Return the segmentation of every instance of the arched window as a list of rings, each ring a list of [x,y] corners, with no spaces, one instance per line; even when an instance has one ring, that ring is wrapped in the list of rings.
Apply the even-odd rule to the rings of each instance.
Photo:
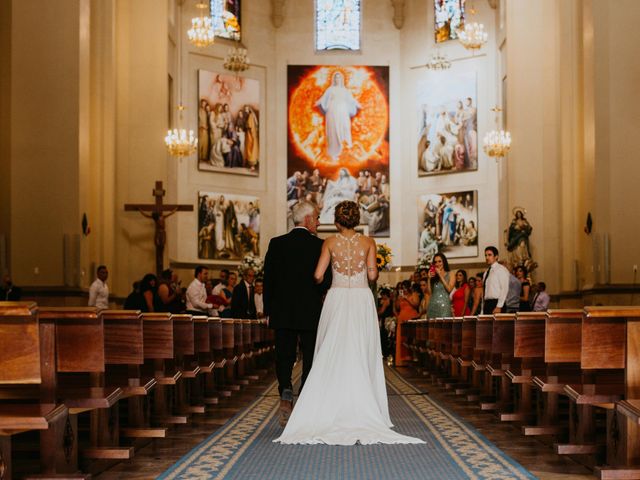
[[[457,29],[464,27],[465,0],[434,0],[435,26],[435,38],[437,43],[443,42],[448,40],[457,38]]]
[[[360,50],[361,10],[361,0],[316,0],[316,8],[315,12],[316,22],[316,50]]]
[[[210,7],[211,15],[214,27],[215,36],[233,40],[240,41],[241,37],[241,0],[210,0]]]

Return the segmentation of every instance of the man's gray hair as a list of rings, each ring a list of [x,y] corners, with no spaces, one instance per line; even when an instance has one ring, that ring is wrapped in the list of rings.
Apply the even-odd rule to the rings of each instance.
[[[292,217],[294,225],[298,226],[304,223],[305,217],[310,215],[314,215],[317,211],[317,207],[313,203],[306,201],[300,201],[293,207],[292,212]]]

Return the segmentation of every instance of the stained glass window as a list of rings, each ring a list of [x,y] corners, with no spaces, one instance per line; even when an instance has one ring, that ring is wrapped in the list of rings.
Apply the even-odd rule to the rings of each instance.
[[[435,14],[435,38],[438,43],[457,38],[456,30],[464,26],[464,16],[465,0],[434,0]]]
[[[240,18],[241,12],[241,0],[210,0],[210,7],[214,30],[216,36],[238,41],[241,39],[241,22]]]
[[[360,50],[361,0],[316,0],[316,50]]]

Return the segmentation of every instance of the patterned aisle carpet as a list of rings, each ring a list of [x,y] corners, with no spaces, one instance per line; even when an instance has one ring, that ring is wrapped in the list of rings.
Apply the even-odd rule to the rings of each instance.
[[[271,442],[282,432],[278,422],[279,399],[276,384],[272,385],[265,394],[186,455],[158,479],[261,479],[287,480],[364,479],[414,480],[435,479],[535,479],[533,475],[497,448],[471,426],[424,394],[388,367],[386,373],[391,417],[398,432],[425,440],[427,444],[411,445],[330,446],[326,445],[280,445]]]

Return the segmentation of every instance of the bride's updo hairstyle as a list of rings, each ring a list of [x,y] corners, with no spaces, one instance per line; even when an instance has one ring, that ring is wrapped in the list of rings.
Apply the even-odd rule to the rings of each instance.
[[[359,225],[360,221],[360,210],[357,204],[352,201],[341,201],[335,208],[335,223],[340,225],[345,228],[352,229]]]

